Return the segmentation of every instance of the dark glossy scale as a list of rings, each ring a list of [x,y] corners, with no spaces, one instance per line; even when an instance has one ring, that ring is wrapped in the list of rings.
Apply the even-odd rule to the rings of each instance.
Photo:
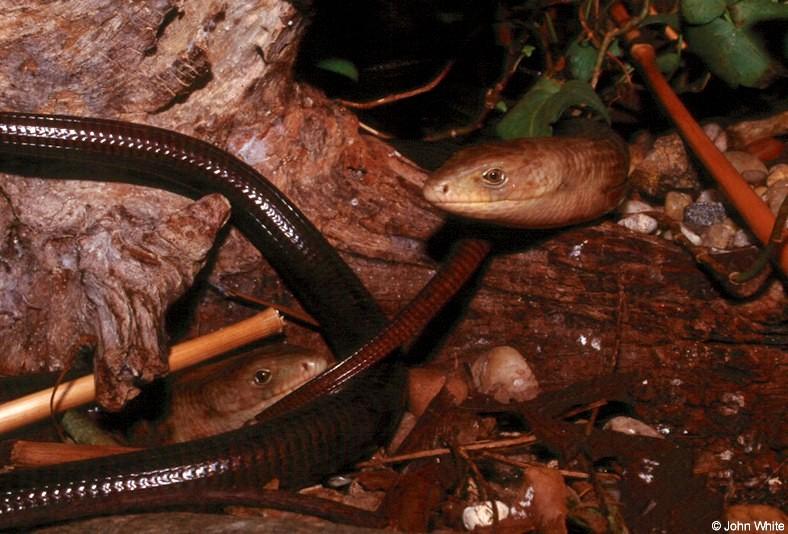
[[[21,527],[86,516],[191,504],[239,503],[237,495],[253,493],[275,477],[283,487],[297,487],[315,481],[366,456],[389,437],[402,412],[405,373],[401,364],[379,362],[398,346],[410,340],[458,290],[486,256],[490,244],[481,240],[463,240],[454,256],[395,320],[373,337],[385,320],[365,289],[318,232],[284,196],[254,170],[233,157],[201,141],[161,129],[103,120],[0,113],[0,153],[128,166],[159,177],[163,186],[189,187],[202,193],[219,192],[231,199],[234,222],[263,253],[307,309],[322,324],[326,337],[341,358],[362,346],[335,369],[284,399],[261,423],[202,440],[128,454],[0,475],[0,529]]]
[[[369,369],[403,344],[412,340],[457,292],[473,274],[484,260],[493,246],[488,240],[476,238],[463,238],[458,241],[451,255],[437,273],[409,304],[405,306],[389,324],[352,355],[321,374],[309,383],[310,387],[303,387],[294,391],[278,403],[270,407],[257,417],[259,421],[267,421],[284,413],[293,408],[313,401],[320,395],[338,390],[365,371]]]
[[[205,142],[174,132],[153,127],[110,120],[24,114],[0,113],[0,153],[58,159],[130,168],[158,178],[157,186],[191,190],[199,195],[217,191],[227,197],[232,205],[232,221],[269,261],[310,314],[320,322],[328,342],[338,356],[345,357],[363,343],[385,323],[385,319],[369,293],[319,232],[283,194],[251,167],[233,156]]]
[[[317,482],[324,476],[371,454],[393,427],[399,416],[400,395],[387,394],[390,382],[402,389],[402,382],[395,371],[386,377],[377,372],[364,377],[365,387],[351,387],[334,397],[324,399],[269,423],[254,425],[206,439],[112,457],[107,457],[46,468],[16,471],[0,476],[0,529],[24,527],[61,520],[135,510],[158,509],[169,506],[224,504],[224,499],[211,500],[209,492],[257,491],[275,477],[282,488],[293,488]]]

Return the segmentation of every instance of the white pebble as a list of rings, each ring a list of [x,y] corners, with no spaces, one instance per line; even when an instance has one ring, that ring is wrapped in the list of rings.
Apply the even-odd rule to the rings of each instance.
[[[701,237],[692,231],[683,224],[680,224],[680,228],[681,232],[692,244],[696,246],[700,246],[702,242]]]
[[[704,189],[699,195],[695,202],[700,203],[704,203],[719,202],[721,199],[721,195],[717,190],[713,189]]]
[[[640,213],[635,213],[624,218],[618,221],[618,224],[623,226],[633,231],[644,234],[650,234],[656,231],[658,224],[657,220],[650,216]]]
[[[729,151],[724,154],[729,161],[747,182],[752,183],[761,183],[766,177],[768,172],[766,166],[756,157],[748,152],[738,151]]]
[[[724,129],[718,123],[708,123],[703,125],[703,129],[707,136],[713,143],[720,152],[725,152],[727,149],[727,135]]]
[[[535,398],[539,393],[539,384],[525,358],[514,348],[507,346],[501,346],[494,348],[478,357],[471,366],[471,372],[475,388],[481,393],[489,395],[499,402],[506,403],[513,401],[521,402]]]
[[[345,487],[350,485],[354,480],[342,475],[338,475],[330,478],[326,481],[326,485],[332,488],[336,489]]]
[[[726,217],[722,223],[723,224],[728,227],[734,231],[738,230],[740,228],[739,227],[733,219],[729,217]]]
[[[771,186],[780,181],[788,181],[788,164],[783,163],[772,166],[769,170],[769,174],[767,178],[767,186],[771,187]]]
[[[479,504],[466,507],[463,511],[462,517],[465,528],[470,531],[478,526],[483,527],[492,526],[494,519],[492,504],[490,501],[485,501]],[[505,503],[496,500],[495,503],[498,514],[498,520],[505,519],[509,514],[509,508]]]
[[[665,438],[656,429],[639,420],[625,416],[618,416],[607,421],[603,427],[604,429],[631,435],[637,435],[661,439]]]
[[[707,227],[702,236],[704,246],[720,250],[726,250],[731,246],[736,230],[729,225],[722,223],[716,223]]]
[[[767,203],[773,214],[777,215],[788,193],[788,181],[780,181],[768,188],[765,200]]]
[[[626,215],[644,212],[645,211],[652,211],[654,208],[650,205],[642,201],[636,200],[628,200],[619,205],[618,211],[622,214]]]
[[[735,234],[732,243],[732,248],[741,248],[749,246],[753,244],[752,238],[750,236],[747,231],[743,229],[738,229]]]

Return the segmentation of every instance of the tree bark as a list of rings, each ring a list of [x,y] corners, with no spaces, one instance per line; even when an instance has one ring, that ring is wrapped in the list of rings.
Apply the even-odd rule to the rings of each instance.
[[[98,116],[146,123],[194,135],[228,150],[256,168],[290,197],[339,250],[391,316],[432,277],[456,229],[421,198],[420,188],[427,174],[380,141],[359,134],[354,116],[312,88],[294,82],[292,69],[305,22],[289,3],[273,0],[240,2],[153,0],[126,2],[79,0],[68,2],[4,2],[0,23],[0,108],[6,110]],[[675,438],[691,442],[700,454],[733,450],[739,463],[732,476],[739,481],[765,474],[773,464],[762,457],[781,454],[788,443],[779,421],[788,397],[788,316],[783,285],[777,280],[756,297],[742,302],[727,297],[682,248],[661,238],[636,234],[605,220],[591,225],[553,232],[511,233],[473,285],[430,328],[418,347],[425,358],[463,360],[496,345],[512,345],[525,355],[544,389],[555,389],[594,376],[635,371],[642,376],[642,395],[636,410],[650,423],[664,425]],[[292,299],[250,245],[233,233],[226,239],[211,268],[210,279],[243,292],[293,305]],[[204,291],[193,298],[189,334],[211,330],[250,311]],[[297,342],[321,346],[315,335],[292,326],[287,334]],[[100,202],[123,203],[130,189],[116,184],[114,194]],[[720,471],[732,465],[721,461]]]

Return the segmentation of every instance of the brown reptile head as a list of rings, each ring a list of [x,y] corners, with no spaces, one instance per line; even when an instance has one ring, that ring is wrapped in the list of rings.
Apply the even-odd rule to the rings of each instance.
[[[239,428],[267,408],[295,389],[324,371],[331,362],[326,356],[307,349],[291,345],[277,344],[196,368],[176,376],[171,389],[171,403],[169,411],[162,419],[132,428],[131,432],[132,438],[147,445],[183,442]]]
[[[475,146],[461,151],[448,160],[425,184],[423,192],[426,199],[440,209],[464,217],[512,227],[531,228],[547,228],[563,226],[591,220],[615,208],[625,195],[629,161],[628,151],[624,141],[610,135],[595,137],[561,137],[520,139]]]

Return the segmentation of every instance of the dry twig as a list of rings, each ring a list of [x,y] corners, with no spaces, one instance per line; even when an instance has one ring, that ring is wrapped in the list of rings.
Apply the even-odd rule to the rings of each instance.
[[[213,357],[255,341],[280,333],[283,328],[283,322],[276,310],[268,309],[249,318],[206,335],[176,345],[171,348],[169,362],[171,372],[189,367]],[[93,374],[60,384],[53,396],[53,388],[42,390],[0,405],[0,433],[7,432],[45,418],[50,415],[50,398],[55,411],[61,412],[91,402],[95,397],[95,386]]]
[[[2,451],[0,455],[0,464],[7,464],[16,467],[38,467],[119,454],[135,451],[140,449],[130,447],[101,445],[90,445],[53,442],[39,442],[23,440],[14,440],[3,444]]]
[[[362,102],[358,102],[341,99],[337,99],[337,102],[351,109],[360,109],[362,110],[371,109],[416,96],[430,91],[436,87],[443,81],[450,71],[455,61],[449,61],[434,78],[428,81],[427,83],[415,88],[397,93],[393,93],[370,101]]]
[[[357,464],[358,468],[369,467],[378,467],[384,465],[418,459],[452,454],[452,449],[446,448],[435,448],[406,454],[374,459]],[[497,440],[487,440],[458,446],[458,449],[466,452],[473,451],[478,451],[511,447],[530,444],[536,441],[536,437],[531,434],[512,438]]]

